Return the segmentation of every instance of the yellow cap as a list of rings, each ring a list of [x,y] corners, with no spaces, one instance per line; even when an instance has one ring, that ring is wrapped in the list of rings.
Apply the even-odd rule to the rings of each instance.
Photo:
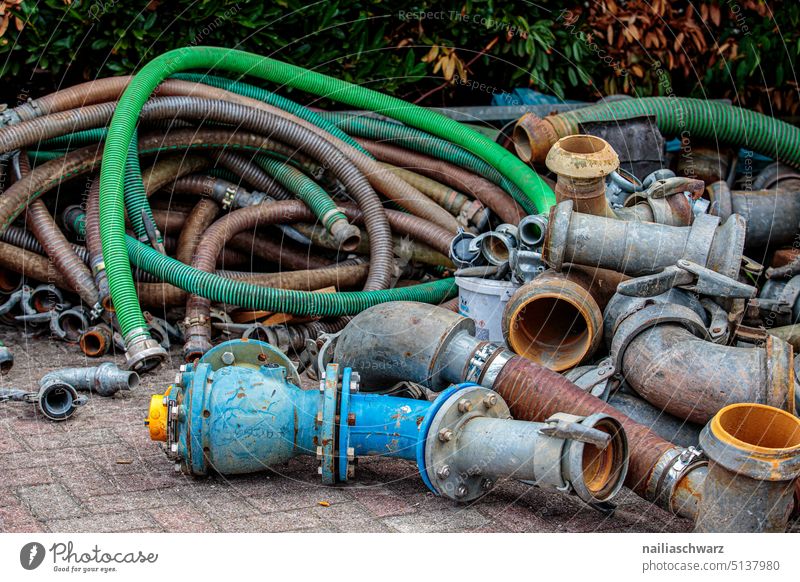
[[[151,440],[167,442],[167,424],[168,408],[166,404],[166,394],[161,395],[157,394],[151,397],[148,416],[145,423],[149,428],[150,436]]]

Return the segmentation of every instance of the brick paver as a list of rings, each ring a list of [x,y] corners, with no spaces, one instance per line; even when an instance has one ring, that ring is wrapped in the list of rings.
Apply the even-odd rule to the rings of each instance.
[[[95,397],[68,422],[54,423],[36,417],[28,404],[0,403],[0,531],[13,532],[240,531],[244,532],[327,531],[395,532],[462,531],[543,532],[576,531],[687,531],[692,524],[653,507],[629,492],[621,496],[616,514],[608,518],[576,500],[514,482],[503,483],[479,502],[463,507],[428,493],[412,463],[387,459],[362,459],[354,483],[339,487],[320,486],[314,458],[301,458],[256,475],[196,479],[176,473],[157,443],[150,441],[143,423],[150,395],[172,381],[180,359],[173,352],[171,364],[145,377],[137,390],[110,398]],[[0,338],[15,351],[16,363],[10,374],[0,380],[3,386],[33,388],[41,375],[53,368],[100,363],[84,358],[76,347],[46,340],[27,339],[27,354],[14,331],[0,330]]]

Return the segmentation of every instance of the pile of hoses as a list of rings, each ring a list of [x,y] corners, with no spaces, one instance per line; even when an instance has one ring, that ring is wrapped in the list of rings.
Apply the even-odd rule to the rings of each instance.
[[[98,325],[126,351],[127,366],[142,371],[153,367],[165,358],[165,337],[185,340],[184,357],[192,360],[207,351],[218,330],[245,322],[265,326],[268,339],[274,339],[266,322],[296,323],[290,347],[300,347],[321,332],[340,330],[344,318],[383,301],[406,300],[440,303],[455,295],[448,256],[449,243],[459,228],[477,233],[493,222],[518,222],[525,214],[548,211],[555,198],[548,186],[513,154],[464,125],[404,101],[261,56],[222,48],[196,47],[172,51],[148,63],[136,76],[107,78],[65,89],[1,113],[2,194],[0,198],[0,266],[30,279],[60,289],[60,300],[37,319],[22,311],[23,321],[36,326],[70,308],[83,315],[77,335],[92,332],[91,350],[95,356]],[[400,123],[312,110],[283,96],[240,80],[243,75],[394,119]],[[140,302],[162,310],[163,320],[141,311]],[[22,309],[18,300],[5,318]]]

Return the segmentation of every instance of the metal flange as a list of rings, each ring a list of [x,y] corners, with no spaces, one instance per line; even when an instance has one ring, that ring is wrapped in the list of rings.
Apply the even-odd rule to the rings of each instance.
[[[482,417],[505,419],[510,418],[510,411],[505,402],[492,391],[474,384],[460,384],[452,388],[438,398],[427,414],[422,426],[427,428],[426,437],[424,441],[424,462],[420,469],[420,474],[426,477],[425,482],[436,494],[462,502],[473,501],[486,493],[494,486],[493,482],[482,475],[479,466],[460,473],[450,466],[459,451],[458,436],[464,424],[475,418]],[[430,423],[426,422],[433,412]]]

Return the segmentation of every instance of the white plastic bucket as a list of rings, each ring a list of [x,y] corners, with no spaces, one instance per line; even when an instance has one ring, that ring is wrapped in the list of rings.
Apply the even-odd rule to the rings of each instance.
[[[459,289],[459,313],[474,320],[476,325],[476,337],[482,340],[504,344],[502,329],[502,317],[505,306],[520,285],[510,282],[485,279],[474,277],[456,277],[456,283]]]

